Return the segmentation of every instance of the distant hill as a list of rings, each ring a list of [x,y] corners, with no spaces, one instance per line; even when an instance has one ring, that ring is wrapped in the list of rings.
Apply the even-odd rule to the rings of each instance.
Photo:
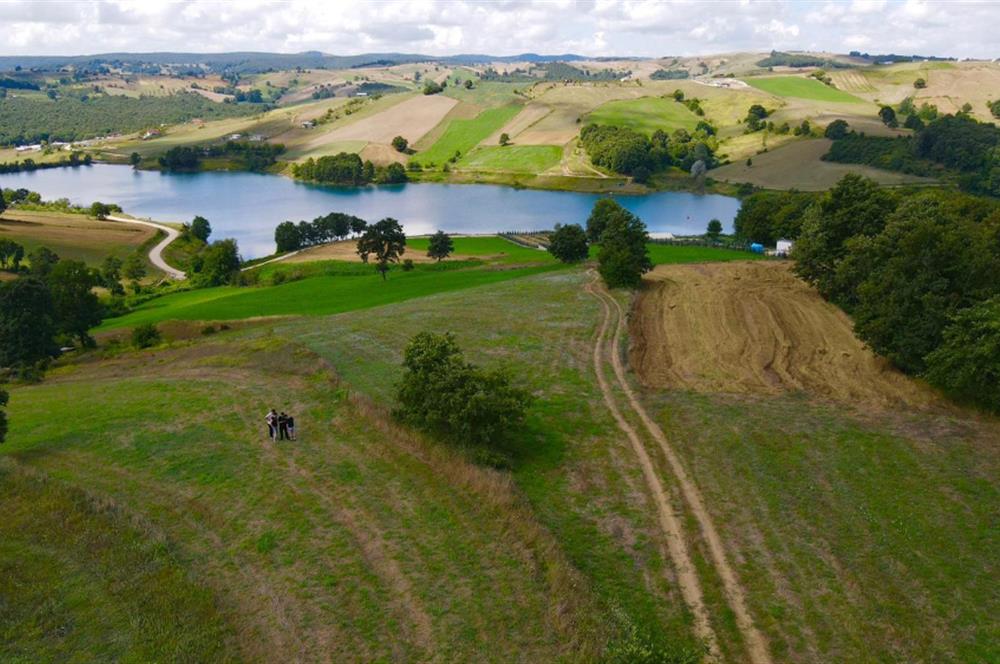
[[[442,57],[419,54],[395,53],[370,53],[355,55],[335,55],[314,51],[290,54],[255,52],[205,53],[164,52],[142,53],[113,53],[73,56],[0,56],[0,71],[10,71],[16,68],[40,70],[55,70],[65,67],[78,67],[95,68],[105,66],[140,68],[146,66],[168,66],[178,68],[197,68],[219,73],[227,71],[242,74],[247,74],[300,67],[338,69],[432,61],[455,65],[491,62],[544,62],[585,60],[585,56],[573,54],[543,55],[532,53],[504,56],[481,54],[464,54]]]

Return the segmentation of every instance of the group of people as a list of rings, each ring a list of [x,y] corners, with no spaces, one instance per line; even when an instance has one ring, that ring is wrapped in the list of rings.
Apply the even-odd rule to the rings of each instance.
[[[268,429],[268,436],[272,441],[285,440],[295,440],[295,431],[294,418],[284,412],[277,413],[273,408],[267,414],[265,418]]]

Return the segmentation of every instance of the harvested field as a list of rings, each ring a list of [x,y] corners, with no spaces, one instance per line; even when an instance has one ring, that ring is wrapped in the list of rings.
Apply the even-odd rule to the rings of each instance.
[[[875,356],[854,336],[851,319],[792,274],[790,262],[734,262],[726,263],[658,266],[651,274],[630,319],[630,362],[646,386],[687,389],[703,392],[762,393],[803,392],[826,399],[884,406],[931,406],[937,401],[931,390],[904,376]]]
[[[365,118],[329,133],[326,137],[328,141],[346,141],[361,140],[389,144],[395,136],[400,135],[413,144],[438,124],[458,101],[442,95],[419,95],[401,102],[382,112]]]
[[[883,170],[864,165],[835,163],[822,161],[821,157],[828,152],[831,141],[827,138],[795,141],[765,153],[753,155],[753,165],[748,167],[744,162],[732,163],[710,171],[711,178],[729,182],[748,182],[761,187],[772,189],[787,189],[794,188],[804,191],[822,191],[834,186],[846,173],[858,173],[887,186],[907,184],[933,184],[931,179]]]
[[[481,142],[481,145],[493,146],[499,144],[499,138],[502,133],[507,133],[510,138],[516,143],[520,133],[526,130],[549,114],[551,112],[551,108],[535,102],[531,102],[524,107],[516,116],[502,127],[493,133]]]

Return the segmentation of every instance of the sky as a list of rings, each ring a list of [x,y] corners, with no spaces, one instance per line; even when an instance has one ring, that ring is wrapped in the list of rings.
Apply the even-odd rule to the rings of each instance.
[[[506,55],[528,52],[549,54],[574,53],[591,56],[680,56],[740,51],[809,50],[843,53],[852,51],[988,58],[1000,57],[1000,0],[986,2],[903,0],[845,0],[841,1],[743,0],[700,2],[685,0],[490,0],[388,0],[364,2],[340,0],[178,0],[110,0],[104,1],[0,0],[0,55],[74,55],[113,52],[183,51],[188,52],[263,51],[287,53],[314,50],[343,55],[370,52],[403,52],[436,55],[471,53]]]

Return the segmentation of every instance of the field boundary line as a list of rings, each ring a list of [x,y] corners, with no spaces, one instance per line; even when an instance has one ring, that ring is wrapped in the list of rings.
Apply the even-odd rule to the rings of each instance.
[[[676,452],[670,444],[662,430],[649,416],[628,383],[620,357],[621,334],[624,327],[624,313],[620,304],[595,280],[591,285],[601,297],[612,302],[618,314],[611,355],[612,363],[616,377],[632,408],[649,433],[658,444],[676,479],[686,502],[699,525],[709,550],[714,565],[723,585],[727,601],[735,616],[737,625],[743,637],[752,664],[771,664],[772,660],[765,639],[754,623],[746,603],[746,593],[727,557],[722,540],[705,505],[698,487],[688,474]]]
[[[621,431],[625,433],[639,461],[647,486],[656,504],[661,528],[666,539],[668,552],[673,564],[682,595],[693,615],[695,633],[708,647],[708,661],[720,662],[718,641],[709,619],[700,582],[688,548],[681,521],[670,502],[669,497],[655,470],[652,460],[637,433],[626,420],[617,405],[611,388],[604,374],[606,347],[610,341],[607,336],[612,314],[606,299],[597,288],[595,279],[586,286],[586,290],[601,303],[603,311],[601,323],[593,349],[593,362],[600,389],[605,403]]]

